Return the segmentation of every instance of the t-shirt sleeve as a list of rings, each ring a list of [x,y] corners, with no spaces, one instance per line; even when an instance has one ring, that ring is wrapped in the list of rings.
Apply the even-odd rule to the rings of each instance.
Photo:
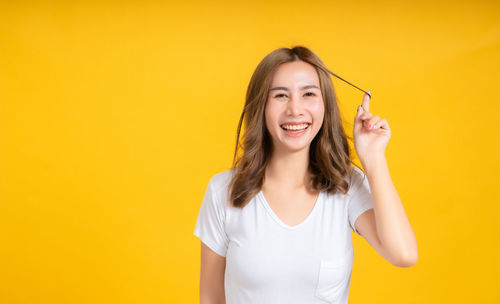
[[[211,249],[218,254],[225,257],[228,245],[228,239],[224,227],[224,222],[225,214],[224,205],[215,194],[213,187],[213,183],[211,179],[204,195],[197,219],[196,225],[194,231],[194,235],[196,236]]]
[[[370,209],[374,208],[371,192],[369,184],[368,179],[364,173],[359,169],[355,167],[355,171],[353,176],[352,193],[349,199],[348,206],[348,213],[349,223],[352,229],[356,234],[361,235],[355,228],[355,223],[357,219],[361,214]]]

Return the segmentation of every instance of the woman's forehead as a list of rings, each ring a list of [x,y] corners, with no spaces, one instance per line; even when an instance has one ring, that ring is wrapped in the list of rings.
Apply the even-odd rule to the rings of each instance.
[[[294,61],[285,63],[279,66],[275,73],[273,77],[273,86],[282,85],[296,85],[300,86],[309,85],[319,85],[319,78],[315,68],[311,65],[305,62],[301,61]]]

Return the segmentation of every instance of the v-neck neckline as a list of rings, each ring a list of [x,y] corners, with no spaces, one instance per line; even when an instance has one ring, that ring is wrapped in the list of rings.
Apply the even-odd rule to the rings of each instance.
[[[261,202],[264,206],[271,216],[278,224],[287,229],[293,230],[301,227],[307,223],[313,216],[315,212],[319,207],[323,193],[323,191],[320,191],[317,197],[314,205],[312,209],[308,215],[303,221],[298,224],[291,226],[283,222],[277,215],[273,210],[267,201],[264,195],[262,190],[260,190],[258,194],[258,198],[259,197]]]

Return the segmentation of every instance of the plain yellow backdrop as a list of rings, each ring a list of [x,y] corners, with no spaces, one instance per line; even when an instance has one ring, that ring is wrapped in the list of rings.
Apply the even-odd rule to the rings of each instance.
[[[0,303],[196,303],[198,299],[200,241],[193,233],[201,201],[210,177],[230,167],[237,125],[251,73],[264,56],[278,47],[307,46],[319,55],[333,72],[366,90],[372,90],[370,112],[387,119],[393,133],[386,152],[390,172],[418,240],[419,262],[411,268],[397,268],[386,261],[361,237],[353,234],[355,257],[349,303],[499,303],[498,274],[500,270],[499,231],[499,148],[500,4],[494,1],[425,1],[406,3],[399,1],[310,1],[212,2],[112,1],[51,1],[44,2],[2,1],[0,7]],[[352,136],[352,121],[363,93],[333,77],[347,132]]]

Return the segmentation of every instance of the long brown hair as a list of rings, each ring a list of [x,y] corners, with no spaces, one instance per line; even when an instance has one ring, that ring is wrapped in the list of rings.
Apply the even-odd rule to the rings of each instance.
[[[329,74],[333,74],[316,54],[306,47],[296,46],[292,48],[279,48],[268,54],[257,66],[248,85],[245,104],[238,124],[232,170],[233,174],[228,189],[229,196],[232,206],[242,208],[259,192],[263,184],[265,173],[265,169],[270,159],[272,148],[271,136],[266,128],[264,116],[266,104],[274,73],[279,66],[284,63],[300,60],[310,64],[315,68],[318,74],[325,108],[323,124],[311,143],[309,157],[309,172],[310,176],[308,188],[333,194],[339,191],[346,195],[350,184],[343,179],[348,176],[350,181],[353,174],[352,164],[360,168],[351,161],[351,153],[347,139],[353,139],[346,135],[342,123],[336,95]],[[243,146],[240,142],[240,134],[243,122],[246,128],[242,138]],[[242,152],[241,157],[236,156],[241,148]]]

